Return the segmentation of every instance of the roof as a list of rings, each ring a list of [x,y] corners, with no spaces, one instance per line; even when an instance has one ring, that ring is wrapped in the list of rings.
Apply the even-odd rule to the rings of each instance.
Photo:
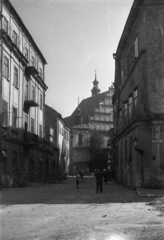
[[[14,13],[17,19],[23,27],[25,31],[26,31],[29,38],[35,47],[38,52],[44,63],[44,64],[48,64],[47,63],[42,53],[35,42],[30,33],[24,24],[22,20],[13,6],[9,0],[6,0],[2,2],[6,5],[8,4],[10,12],[11,13],[12,11],[12,15]]]
[[[105,97],[106,93],[108,93],[108,91],[101,93],[96,96],[92,97],[92,96],[81,101],[81,102],[70,116],[65,118],[64,119],[66,123],[69,127],[73,127],[75,124],[75,118],[76,112],[79,106],[81,110],[82,120],[83,124],[88,123],[88,116],[93,116],[94,114],[94,108],[99,108],[99,102],[103,101]]]

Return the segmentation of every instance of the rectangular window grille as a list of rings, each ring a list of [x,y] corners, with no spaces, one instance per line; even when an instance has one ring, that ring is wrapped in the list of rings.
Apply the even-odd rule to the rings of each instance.
[[[9,59],[8,58],[4,56],[4,63],[3,67],[4,65],[3,72],[3,76],[7,79],[9,79]]]
[[[17,126],[17,110],[14,106],[13,108],[12,117],[12,126],[16,128]]]
[[[18,68],[14,66],[14,78],[13,85],[18,88]]]
[[[2,108],[2,126],[7,126],[7,102],[3,101]]]

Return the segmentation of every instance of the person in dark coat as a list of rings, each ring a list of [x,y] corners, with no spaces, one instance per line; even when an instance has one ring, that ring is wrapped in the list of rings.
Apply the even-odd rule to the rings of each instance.
[[[96,193],[98,193],[99,189],[102,194],[103,189],[102,184],[103,186],[103,175],[102,170],[98,170],[96,174]]]
[[[78,174],[76,174],[76,188],[79,189],[79,183],[80,175]]]
[[[108,178],[108,174],[106,170],[107,169],[104,169],[103,176],[104,176],[104,180],[105,184],[107,184]]]

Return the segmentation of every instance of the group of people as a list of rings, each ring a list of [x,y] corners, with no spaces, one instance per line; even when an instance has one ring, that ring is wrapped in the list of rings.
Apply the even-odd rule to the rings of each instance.
[[[106,185],[108,181],[111,181],[111,173],[109,169],[108,171],[105,169],[95,169],[94,173],[96,180],[96,193],[98,193],[100,191],[101,194],[103,191],[103,181]],[[80,170],[76,175],[76,188],[79,189],[80,178],[81,179],[83,179],[84,175],[83,170]]]

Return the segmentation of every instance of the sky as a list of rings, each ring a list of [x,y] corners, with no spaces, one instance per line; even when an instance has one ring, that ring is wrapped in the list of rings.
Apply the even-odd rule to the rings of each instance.
[[[107,91],[114,81],[115,63],[113,57],[113,53],[115,53],[133,2],[133,0],[10,0],[10,1],[19,15],[48,63],[45,67],[45,82],[48,87],[46,94],[46,104],[58,111],[64,117],[70,116],[78,104],[78,97],[81,101],[86,98],[91,97],[91,91],[96,72],[97,78],[101,92]]]

